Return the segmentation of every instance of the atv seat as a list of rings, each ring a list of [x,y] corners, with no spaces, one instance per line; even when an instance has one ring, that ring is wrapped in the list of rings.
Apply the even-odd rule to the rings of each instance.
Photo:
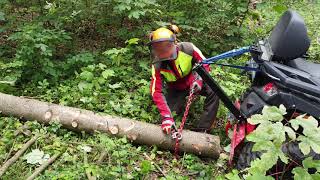
[[[310,62],[302,58],[299,58],[289,61],[287,65],[294,68],[304,71],[310,74],[318,79],[319,77],[320,79],[320,64],[315,64],[317,63]]]

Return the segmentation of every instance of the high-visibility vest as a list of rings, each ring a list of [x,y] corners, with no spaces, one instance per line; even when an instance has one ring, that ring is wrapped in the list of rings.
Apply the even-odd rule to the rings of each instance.
[[[184,53],[186,52],[179,51],[178,54],[177,59],[174,60],[174,65],[175,65],[180,77],[182,78],[188,75],[192,70],[192,61],[193,57],[191,55]],[[173,70],[167,69],[162,69],[161,67],[160,72],[163,76],[166,82],[174,82],[178,79],[174,73]],[[154,74],[155,73],[154,66],[152,69],[152,74]]]

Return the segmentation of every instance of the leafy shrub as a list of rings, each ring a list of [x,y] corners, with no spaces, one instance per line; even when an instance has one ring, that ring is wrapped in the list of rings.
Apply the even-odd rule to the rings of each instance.
[[[40,80],[44,78],[57,78],[60,72],[55,69],[54,56],[55,55],[59,45],[72,38],[63,30],[49,29],[44,28],[42,24],[30,24],[22,27],[19,32],[12,34],[8,39],[18,42],[17,46],[16,53],[14,61],[21,62],[21,72],[20,79],[22,82],[31,80]]]
[[[283,144],[296,141],[299,142],[299,148],[304,155],[308,155],[312,149],[315,153],[320,154],[320,129],[318,121],[314,118],[310,116],[301,115],[295,118],[296,119],[287,120],[283,117],[286,113],[286,108],[282,105],[278,108],[273,106],[269,107],[265,106],[261,114],[254,115],[248,119],[248,122],[254,125],[258,125],[255,131],[246,136],[246,140],[254,142],[253,151],[258,151],[262,153],[261,157],[251,162],[251,167],[245,170],[244,176],[248,179],[262,178],[265,179],[274,179],[269,176],[265,176],[268,170],[272,168],[279,160],[288,165],[291,160],[288,155],[283,153],[282,148]],[[302,176],[308,179],[316,179],[320,177],[319,160],[314,160],[310,157],[303,160],[302,164],[296,167],[292,171],[295,179],[301,179]],[[235,170],[225,177],[229,179],[235,178],[239,179],[238,174],[239,172]],[[308,174],[308,168],[316,168],[317,171],[313,174]],[[302,133],[297,132],[299,128],[303,128]]]
[[[112,64],[115,64],[119,66],[121,62],[125,64],[131,64],[132,59],[134,59],[135,48],[136,48],[139,40],[138,38],[133,38],[131,39],[126,41],[127,45],[126,47],[118,49],[119,48],[113,48],[108,50],[103,53],[106,57],[112,61]]]

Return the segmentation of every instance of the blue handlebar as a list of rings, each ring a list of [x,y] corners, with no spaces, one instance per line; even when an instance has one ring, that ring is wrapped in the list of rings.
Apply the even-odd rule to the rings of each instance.
[[[202,64],[210,64],[214,63],[219,60],[232,57],[244,54],[245,53],[250,51],[250,46],[246,46],[248,47],[244,47],[237,49],[233,49],[235,50],[228,51],[219,55],[206,59],[202,61]]]

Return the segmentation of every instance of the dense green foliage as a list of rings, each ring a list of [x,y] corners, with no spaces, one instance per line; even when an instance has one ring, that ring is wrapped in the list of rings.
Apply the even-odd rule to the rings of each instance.
[[[148,33],[156,28],[173,23],[178,25],[183,31],[177,38],[182,41],[192,41],[208,57],[233,48],[252,44],[267,35],[282,13],[288,8],[296,9],[305,18],[312,43],[309,53],[311,60],[320,60],[320,33],[319,29],[320,5],[318,1],[273,0],[269,1],[229,0],[176,1],[152,0],[52,0],[48,1],[30,0],[1,0],[0,5],[0,91],[10,94],[28,96],[46,101],[115,115],[124,116],[157,124],[159,116],[156,108],[153,104],[149,95],[150,63],[148,48]],[[223,158],[218,163],[201,161],[197,156],[186,154],[181,160],[174,160],[169,152],[162,152],[155,147],[133,146],[124,139],[113,139],[100,134],[91,135],[69,132],[55,124],[45,127],[33,122],[22,123],[15,118],[2,118],[0,120],[0,163],[9,156],[10,148],[14,153],[29,138],[22,132],[27,124],[29,131],[48,134],[49,138],[40,140],[32,149],[39,149],[52,156],[57,150],[63,153],[62,158],[43,174],[40,179],[56,178],[69,179],[78,177],[85,178],[85,169],[89,168],[91,172],[102,179],[111,178],[143,178],[147,179],[162,175],[151,162],[145,159],[144,152],[169,175],[167,179],[186,179],[190,177],[209,178],[224,173],[227,167]],[[213,66],[212,74],[233,99],[239,98],[250,82],[237,70]],[[31,174],[36,166],[29,164],[21,158],[7,173],[5,178],[18,179]],[[221,127],[225,122],[227,111],[222,105],[219,111],[220,126],[212,132],[221,135],[223,146],[229,142],[225,136]],[[197,119],[202,109],[203,98],[192,107],[188,124]],[[109,162],[100,166],[95,163],[102,149],[107,149]],[[88,163],[83,162],[85,154],[81,146],[91,146],[93,151],[88,153]],[[231,63],[242,64],[249,58],[244,56],[240,58],[227,60]],[[294,170],[296,172],[305,172],[303,168]],[[19,135],[15,135],[18,129]]]
[[[242,172],[247,179],[255,179],[259,177],[259,179],[273,179],[271,176],[265,176],[268,170],[272,168],[279,160],[286,164],[291,164],[288,162],[294,161],[287,155],[283,153],[282,147],[284,143],[289,143],[295,141],[299,142],[299,147],[304,155],[308,155],[310,153],[311,149],[318,154],[320,154],[320,128],[317,120],[312,117],[303,117],[306,115],[300,115],[294,119],[288,120],[283,124],[284,116],[286,113],[286,108],[282,105],[279,107],[265,107],[262,112],[262,114],[253,115],[248,121],[250,124],[259,125],[255,131],[247,136],[246,140],[254,142],[253,151],[263,152],[261,157],[251,162],[251,167],[247,169],[245,173]],[[292,171],[294,175],[294,179],[298,180],[302,177],[305,179],[317,179],[320,177],[319,160],[313,160],[311,156],[302,161],[302,166],[295,167]],[[240,172],[234,171],[226,176],[240,179],[237,174]],[[308,171],[309,168],[315,168],[316,172],[309,174]],[[299,126],[303,129],[302,133],[298,132]],[[279,174],[280,178],[283,174]]]

